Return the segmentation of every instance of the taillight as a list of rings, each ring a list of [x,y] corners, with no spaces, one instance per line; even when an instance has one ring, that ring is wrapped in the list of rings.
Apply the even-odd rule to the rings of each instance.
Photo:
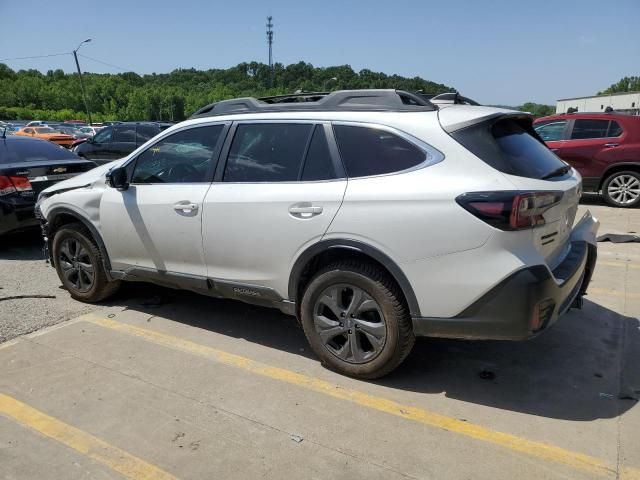
[[[8,195],[13,193],[20,192],[33,192],[32,186],[30,182],[27,177],[15,176],[4,176],[0,175],[0,196]]]
[[[497,192],[475,192],[462,194],[455,199],[461,206],[474,215],[494,227],[504,230],[520,230],[544,225],[545,221],[543,214],[561,200],[563,193],[554,191],[499,191]]]

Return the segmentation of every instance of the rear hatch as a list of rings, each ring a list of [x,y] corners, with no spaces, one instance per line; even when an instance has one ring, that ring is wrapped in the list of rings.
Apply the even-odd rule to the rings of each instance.
[[[15,177],[26,177],[32,186],[33,195],[36,197],[44,189],[60,181],[65,180],[79,174],[91,170],[97,165],[93,162],[82,160],[61,160],[53,161],[48,160],[44,161],[39,161],[4,164],[0,164],[0,175]]]
[[[530,230],[532,242],[552,270],[566,255],[570,247],[569,240],[576,215],[581,192],[581,179],[578,173],[549,150],[532,127],[532,117],[527,114],[505,110],[489,109],[481,107],[451,107],[439,112],[441,124],[453,138],[487,164],[503,173],[515,187],[516,194],[530,192],[536,195],[552,192],[555,196],[549,206],[540,209],[540,216],[545,220],[537,222]]]

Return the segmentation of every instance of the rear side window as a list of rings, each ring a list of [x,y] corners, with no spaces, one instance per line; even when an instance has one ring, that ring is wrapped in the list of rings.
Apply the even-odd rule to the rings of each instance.
[[[580,139],[603,138],[607,137],[607,134],[609,126],[609,120],[576,119],[574,125],[573,130],[571,135],[571,139]]]
[[[617,137],[623,134],[623,130],[622,128],[617,121],[610,121],[609,130],[608,129],[607,137]]]
[[[51,142],[44,140],[23,141],[19,140],[15,141],[6,139],[0,146],[0,164],[50,160],[80,160],[75,154],[68,150]]]
[[[344,166],[349,177],[359,177],[392,173],[408,169],[423,163],[426,159],[426,153],[411,143],[397,135],[382,129],[366,127],[341,125],[334,125],[334,130]]]
[[[304,164],[301,180],[304,181],[327,180],[337,178],[337,173],[329,149],[324,128],[322,125],[316,125],[313,136]]]
[[[537,138],[529,120],[511,119],[506,119],[495,122],[484,122],[453,132],[452,137],[490,166],[504,173],[524,177],[541,179],[567,165],[547,148],[545,144]]]
[[[268,124],[242,124],[238,125],[228,156],[223,181],[228,182],[272,182],[297,181],[306,149],[311,139],[311,135],[314,125],[309,124],[276,123]]]
[[[152,125],[138,125],[136,129],[136,140],[139,145],[141,145],[145,143],[159,133],[159,129]]]
[[[114,127],[113,140],[111,141],[115,142],[130,143],[135,143],[135,125],[124,125],[122,126]]]
[[[534,128],[540,137],[545,141],[558,141],[564,139],[564,131],[567,124],[567,120],[560,120],[558,121],[551,121],[534,125]]]

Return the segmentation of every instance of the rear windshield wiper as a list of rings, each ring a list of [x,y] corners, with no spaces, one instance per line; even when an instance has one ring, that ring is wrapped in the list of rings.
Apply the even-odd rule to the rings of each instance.
[[[565,165],[561,167],[560,167],[545,175],[540,179],[544,180],[556,177],[561,176],[567,173],[571,168],[569,165]]]

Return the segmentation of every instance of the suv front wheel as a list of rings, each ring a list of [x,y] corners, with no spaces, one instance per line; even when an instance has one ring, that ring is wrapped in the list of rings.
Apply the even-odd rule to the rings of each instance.
[[[101,301],[114,294],[120,286],[120,281],[109,281],[106,275],[102,260],[102,256],[88,229],[78,222],[62,226],[55,234],[52,247],[55,267],[64,288],[68,290],[72,298],[84,302],[92,303]]]
[[[640,173],[633,171],[621,171],[613,174],[606,178],[602,189],[603,197],[608,204],[617,207],[628,208],[640,205]]]
[[[301,304],[301,322],[310,346],[325,366],[340,373],[359,378],[372,379],[386,375],[398,366],[411,351],[415,339],[409,314],[400,290],[390,276],[373,264],[351,261],[341,261],[328,266],[315,275],[304,292]]]

